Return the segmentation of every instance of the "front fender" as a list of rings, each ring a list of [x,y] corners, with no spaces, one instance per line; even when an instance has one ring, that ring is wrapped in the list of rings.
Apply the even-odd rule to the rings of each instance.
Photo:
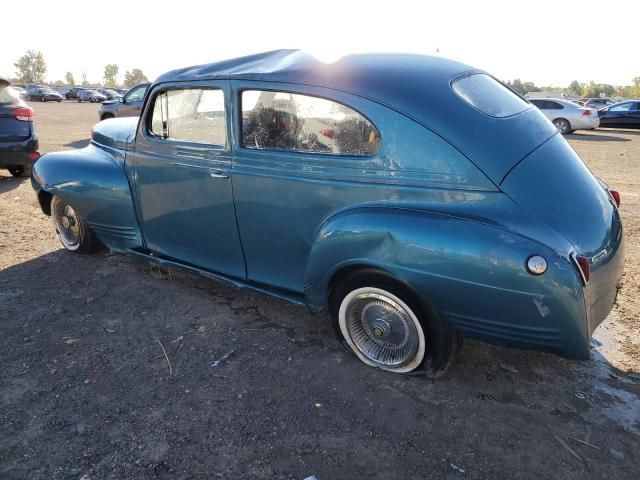
[[[92,143],[84,149],[63,152],[49,153],[41,157],[34,166],[32,177],[32,184],[40,199],[44,191],[46,199],[51,195],[58,196],[71,205],[88,224],[101,241],[111,249],[121,251],[142,246],[142,237],[134,208],[129,181],[124,169],[124,151],[119,149],[97,146]],[[43,206],[43,211],[48,212]]]
[[[576,272],[568,258],[536,241],[498,227],[467,219],[434,212],[381,206],[357,208],[340,213],[326,222],[321,229],[312,248],[306,273],[305,294],[307,303],[313,309],[326,309],[331,280],[340,270],[352,266],[372,266],[385,270],[408,284],[429,302],[443,318],[470,336],[493,342],[550,351],[576,358],[588,357],[589,333],[587,328],[583,290]],[[548,262],[548,271],[540,276],[532,275],[525,270],[525,262],[532,253],[542,255]]]

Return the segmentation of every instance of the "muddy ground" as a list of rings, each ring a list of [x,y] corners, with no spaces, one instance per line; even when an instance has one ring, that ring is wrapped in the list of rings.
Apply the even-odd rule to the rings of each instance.
[[[568,139],[595,173],[621,192],[628,250],[625,279],[618,306],[595,335],[603,342],[588,362],[568,361],[552,355],[489,346],[469,341],[445,376],[434,381],[388,374],[366,367],[336,347],[326,318],[262,295],[242,291],[186,273],[161,271],[131,257],[105,253],[94,256],[73,255],[61,250],[48,218],[41,214],[29,182],[0,173],[0,479],[301,479],[314,474],[319,479],[466,479],[562,478],[635,479],[640,477],[640,177],[640,131],[599,130],[571,135]],[[44,152],[84,145],[97,115],[97,105],[67,103],[34,104]],[[215,368],[211,361],[229,357]]]

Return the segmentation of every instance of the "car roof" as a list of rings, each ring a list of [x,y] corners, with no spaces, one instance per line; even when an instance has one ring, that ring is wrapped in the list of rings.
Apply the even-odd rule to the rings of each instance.
[[[518,119],[493,118],[481,112],[455,93],[451,86],[452,81],[461,76],[484,72],[464,64],[441,57],[398,53],[379,53],[348,55],[332,63],[326,63],[301,50],[277,50],[243,57],[173,70],[158,77],[155,83],[224,79],[288,83],[321,87],[345,92],[372,100],[391,108],[419,122],[453,144],[482,168],[497,183],[513,164],[557,131],[545,126],[528,132],[525,139],[520,131],[531,123],[526,119],[543,115],[533,106],[515,115]]]
[[[529,99],[530,102],[538,101],[539,100],[548,101],[552,101],[557,102],[563,104],[568,104],[572,106],[576,106],[576,102],[566,99],[547,97],[543,97],[545,98],[539,98]]]

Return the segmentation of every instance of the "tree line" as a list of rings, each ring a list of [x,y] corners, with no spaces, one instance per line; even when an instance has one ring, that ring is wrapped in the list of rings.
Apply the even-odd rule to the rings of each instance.
[[[42,53],[34,50],[29,50],[14,63],[16,70],[17,80],[25,83],[44,84],[47,72],[47,65]],[[141,69],[136,68],[124,72],[122,84],[124,87],[129,88],[139,83],[149,81]],[[107,87],[118,87],[118,82],[119,66],[116,64],[109,64],[104,67],[104,71],[102,81],[102,86]],[[76,85],[76,79],[71,71],[66,72],[64,81],[60,80],[56,80],[53,85]],[[87,73],[84,69],[80,74],[81,79],[80,84],[87,87],[98,86],[98,84],[89,82],[87,78]]]
[[[519,79],[503,82],[508,86],[515,91],[522,95],[532,92],[551,91],[562,91],[564,94],[588,98],[600,97],[601,94],[607,97],[634,98],[640,98],[640,76],[633,78],[631,85],[623,86],[615,86],[608,84],[595,83],[594,81],[586,82],[572,81],[569,86],[564,88],[553,86],[537,86],[532,82],[523,82]]]

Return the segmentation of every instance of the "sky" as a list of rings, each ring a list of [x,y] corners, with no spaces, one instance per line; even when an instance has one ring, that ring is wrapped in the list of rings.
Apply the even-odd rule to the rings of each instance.
[[[94,2],[90,0],[29,1],[28,13],[21,7],[15,15],[22,21],[2,22],[3,41],[0,50],[0,76],[15,76],[14,62],[28,49],[42,51],[48,66],[47,81],[63,80],[66,72],[71,71],[78,83],[84,70],[90,82],[101,82],[105,64],[114,63],[120,66],[119,82],[126,70],[140,67],[151,80],[167,70],[281,48],[301,48],[328,62],[346,54],[365,52],[404,52],[443,56],[486,70],[503,80],[518,78],[541,85],[567,86],[572,80],[627,85],[640,74],[640,38],[637,27],[624,26],[625,18],[635,25],[640,17],[640,0],[618,0],[614,2],[583,0],[577,2],[538,0],[531,2],[484,0],[471,1],[455,0],[432,2],[425,0],[350,1],[346,0],[248,1],[176,0]],[[3,9],[18,8],[19,3],[9,2]]]

